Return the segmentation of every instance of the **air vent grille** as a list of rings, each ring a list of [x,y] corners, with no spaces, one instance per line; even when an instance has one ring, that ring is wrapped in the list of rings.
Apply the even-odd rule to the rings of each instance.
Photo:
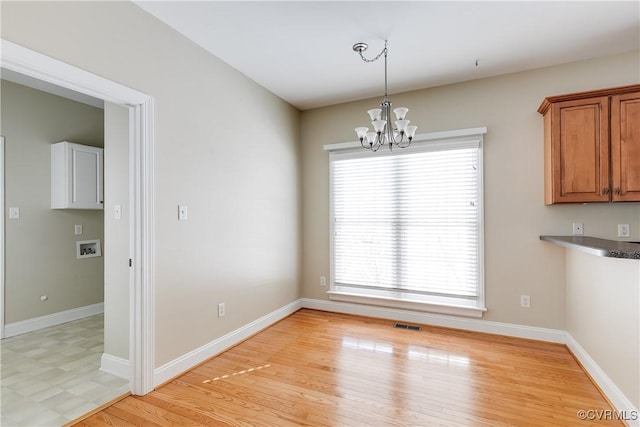
[[[421,331],[421,327],[416,325],[412,325],[399,323],[395,323],[394,326],[394,328],[404,329],[416,331]]]

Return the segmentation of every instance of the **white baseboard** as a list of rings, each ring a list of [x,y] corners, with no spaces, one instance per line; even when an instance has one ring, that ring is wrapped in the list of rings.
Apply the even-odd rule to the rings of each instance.
[[[634,407],[633,403],[625,396],[615,384],[597,364],[586,351],[572,336],[569,332],[566,332],[566,344],[569,349],[581,364],[612,404],[622,415],[626,415],[630,419],[625,420],[629,426],[640,426],[640,419],[638,419],[640,415],[639,408]],[[636,418],[635,420],[630,418]]]
[[[101,357],[101,363],[100,370],[118,377],[129,380],[131,377],[131,368],[130,361],[122,358],[105,353],[103,353]]]
[[[209,343],[186,354],[154,370],[154,387],[159,385],[181,374],[208,359],[241,342],[260,331],[281,320],[302,308],[301,300],[297,300],[258,319]]]
[[[565,344],[565,331],[559,330],[504,323],[461,317],[418,312],[407,310],[357,304],[343,303],[333,301],[303,298],[301,307],[326,311],[403,321],[429,325],[502,335],[537,340]]]
[[[76,308],[55,313],[39,317],[12,323],[5,325],[4,336],[6,338],[33,331],[69,322],[102,313],[104,312],[104,303],[98,303],[92,305]]]

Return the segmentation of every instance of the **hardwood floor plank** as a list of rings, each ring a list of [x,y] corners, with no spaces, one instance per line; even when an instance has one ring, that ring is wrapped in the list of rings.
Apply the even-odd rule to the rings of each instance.
[[[131,427],[136,426],[118,417],[108,414],[104,411],[101,411],[88,418],[85,419],[73,425],[76,426],[83,427],[106,426]]]
[[[580,420],[577,415],[578,410],[613,410],[565,347],[561,345],[436,327],[424,326],[421,332],[394,329],[391,321],[303,309],[145,396],[126,398],[77,425],[111,425],[121,419],[124,425],[306,426],[411,426],[422,425],[472,426],[552,426],[623,425],[619,420]]]

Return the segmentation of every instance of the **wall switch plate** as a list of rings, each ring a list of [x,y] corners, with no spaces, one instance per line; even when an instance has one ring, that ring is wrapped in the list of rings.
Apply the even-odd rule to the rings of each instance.
[[[531,303],[529,295],[522,295],[520,296],[521,302],[521,307],[524,308],[530,308],[531,305],[529,304]]]
[[[225,316],[225,303],[219,303],[218,306],[218,317],[220,318]]]
[[[629,224],[618,224],[618,237],[630,237],[630,228]]]
[[[20,217],[20,209],[17,207],[9,207],[9,219],[19,219]]]
[[[114,205],[114,219],[117,220],[121,220],[122,215],[121,206],[122,205]]]
[[[325,276],[321,276],[320,279],[320,286],[322,287],[326,287],[326,278]]]
[[[75,225],[74,228],[74,234],[77,235],[82,235],[83,231],[83,226],[81,225]]]
[[[185,205],[179,205],[178,208],[178,219],[182,221],[184,221],[188,219],[188,207]]]
[[[573,223],[573,235],[584,235],[584,227],[583,223]]]

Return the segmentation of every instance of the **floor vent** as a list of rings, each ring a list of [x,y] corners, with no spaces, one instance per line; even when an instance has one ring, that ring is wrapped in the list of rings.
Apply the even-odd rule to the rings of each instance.
[[[404,324],[399,323],[395,323],[394,326],[394,328],[406,329],[416,331],[421,331],[421,327],[420,326]]]

